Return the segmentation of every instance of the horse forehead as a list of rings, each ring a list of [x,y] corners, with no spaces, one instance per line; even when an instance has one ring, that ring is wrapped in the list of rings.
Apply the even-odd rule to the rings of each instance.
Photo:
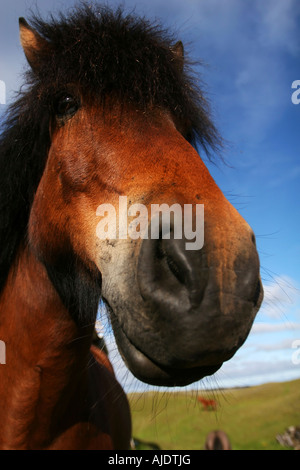
[[[52,149],[61,155],[66,154],[85,154],[87,158],[92,158],[94,152],[109,156],[113,159],[126,158],[126,163],[130,165],[134,161],[136,165],[138,159],[152,155],[152,164],[157,160],[161,162],[180,148],[180,153],[195,151],[177,129],[169,112],[161,109],[154,109],[142,111],[133,107],[121,107],[117,105],[106,109],[96,106],[83,106],[78,113],[62,127],[57,127],[52,134]]]
[[[61,134],[66,142],[71,142],[74,146],[74,133],[79,141],[80,138],[90,138],[91,134],[96,138],[97,135],[108,141],[110,140],[117,144],[121,144],[125,141],[145,145],[150,139],[156,140],[166,141],[166,136],[171,132],[176,130],[174,120],[169,111],[161,108],[153,107],[146,109],[140,109],[132,104],[111,103],[108,99],[104,105],[95,98],[95,104],[90,104],[91,98],[82,106],[77,114],[69,120],[63,126],[59,125],[54,128],[52,132],[52,137]],[[66,128],[69,132],[63,132]],[[69,135],[70,139],[66,139]]]
[[[154,185],[159,181],[164,185],[169,183],[174,185],[185,194],[187,190],[196,194],[201,185],[202,194],[209,194],[220,195],[215,183],[211,177],[208,170],[198,153],[182,135],[168,112],[162,109],[151,109],[143,112],[133,106],[123,107],[117,104],[102,110],[99,106],[84,106],[62,129],[58,129],[52,144],[52,149],[64,166],[70,172],[79,170],[80,178],[84,172],[94,173],[96,166],[102,174],[119,184],[121,179],[123,187],[136,185],[141,181],[144,187],[148,183]]]
[[[116,142],[122,145],[124,141],[129,145],[133,145],[145,147],[156,145],[165,146],[168,142],[168,138],[171,135],[176,133],[176,128],[173,119],[167,111],[159,110],[151,110],[143,112],[137,110],[131,111],[129,110],[125,115],[121,115],[107,122],[106,128],[108,132]]]

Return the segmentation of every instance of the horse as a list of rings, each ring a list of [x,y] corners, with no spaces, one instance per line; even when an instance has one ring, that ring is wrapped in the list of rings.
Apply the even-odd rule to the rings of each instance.
[[[227,435],[224,431],[220,430],[216,430],[209,433],[206,438],[205,446],[205,450],[232,450],[231,444],[229,439]]]
[[[208,399],[199,396],[198,398],[197,396],[197,400],[203,405],[203,409],[205,410],[209,409],[212,410],[216,410],[217,408],[217,402],[213,399]]]
[[[212,178],[203,160],[205,154],[211,159],[222,151],[222,140],[211,116],[210,106],[198,85],[181,41],[159,25],[118,9],[85,4],[46,20],[37,14],[19,20],[21,46],[29,64],[20,93],[10,106],[2,132],[0,144],[0,247],[0,337],[6,347],[6,364],[0,365],[0,449],[125,449],[130,447],[131,421],[127,398],[104,351],[91,343],[100,300],[106,305],[119,351],[128,367],[139,380],[161,386],[184,386],[216,372],[244,343],[264,296],[259,273],[259,259],[252,229],[225,197]],[[99,237],[99,222],[105,220],[105,231],[115,224],[119,230],[123,223],[119,202],[127,198],[129,216],[136,207],[162,206],[158,220],[158,237],[146,236],[153,224],[149,219],[142,237],[141,222],[136,227],[135,236]],[[191,235],[183,233],[181,238],[174,235],[177,225],[171,208],[189,206],[193,224],[197,222],[197,206],[205,207],[204,242],[199,249],[190,249]],[[163,231],[162,215],[167,214],[169,206],[169,238]],[[115,210],[116,221],[112,216],[111,207]]]

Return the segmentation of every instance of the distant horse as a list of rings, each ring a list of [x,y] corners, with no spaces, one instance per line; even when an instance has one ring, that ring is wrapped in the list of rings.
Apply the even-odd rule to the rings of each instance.
[[[182,46],[160,27],[117,10],[81,5],[67,16],[51,17],[48,23],[35,15],[29,23],[20,18],[20,39],[30,67],[26,75],[26,85],[10,108],[0,142],[0,337],[6,347],[6,364],[0,365],[0,448],[5,449],[90,449],[129,448],[131,433],[129,406],[125,395],[115,377],[105,352],[91,343],[100,298],[106,303],[119,349],[127,365],[138,378],[151,384],[173,386],[191,383],[217,371],[245,341],[262,300],[259,264],[253,232],[216,185],[196,150],[197,146],[211,153],[220,147],[221,140],[211,120],[207,102],[191,77]],[[181,208],[192,207],[193,222],[197,222],[197,203],[205,206],[205,240],[203,248],[190,250],[186,245],[193,238],[185,232],[180,239],[174,236],[176,225],[170,213],[170,238],[164,237],[162,217],[174,203]],[[129,205],[128,214],[142,204],[149,210],[155,203],[162,207],[158,237],[136,236],[124,236],[124,209],[118,204],[126,199]],[[121,230],[122,236],[101,238],[98,225],[103,222],[108,234],[112,227]],[[153,229],[150,218],[146,226]]]
[[[206,439],[205,446],[205,450],[232,450],[231,444],[229,439],[227,435],[224,431],[220,430],[216,430],[218,431],[213,431],[208,434]]]
[[[215,400],[211,399],[206,399],[202,397],[197,397],[198,401],[203,405],[203,409],[209,409],[216,410],[217,406],[217,402]]]

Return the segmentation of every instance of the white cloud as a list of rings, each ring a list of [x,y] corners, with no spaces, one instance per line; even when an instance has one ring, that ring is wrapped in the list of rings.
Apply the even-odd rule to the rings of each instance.
[[[299,180],[300,174],[300,165],[296,164],[298,165],[294,165],[290,168],[287,168],[287,172],[283,175],[282,173],[269,181],[269,187],[274,188],[278,188],[282,187],[283,188],[288,184],[293,184],[294,180]]]
[[[262,323],[256,322],[253,326],[251,330],[251,334],[271,333],[280,332],[295,331],[300,330],[300,323],[294,323],[290,322],[282,323]]]
[[[298,0],[264,0],[264,2],[258,2],[257,7],[261,14],[262,26],[260,34],[260,38],[263,43],[269,46],[279,48],[296,55],[300,50],[300,41],[298,20],[300,16],[300,5]]]
[[[224,364],[220,371],[216,375],[220,387],[249,386],[268,382],[277,381],[292,380],[298,378],[300,374],[299,367],[296,367],[292,362],[291,358],[272,360],[271,361],[269,356],[264,360],[252,360],[244,361],[232,360]]]
[[[282,275],[273,278],[272,282],[263,286],[264,290],[264,299],[263,304],[261,308],[260,315],[264,315],[270,318],[281,318],[286,316],[286,311],[293,306],[297,305],[300,299],[300,293],[299,289],[297,289],[295,281],[288,277],[289,276]]]
[[[292,351],[293,347],[293,343],[296,339],[285,339],[280,341],[267,344],[259,344],[256,349],[256,351],[268,351],[266,352],[273,351],[281,351],[285,350]],[[299,338],[300,336],[300,330],[299,332]],[[300,329],[300,324],[299,326],[299,331]]]
[[[204,51],[208,48],[209,54],[209,65],[219,70],[219,82],[215,85],[222,90],[226,89],[225,97],[221,95],[218,99],[224,101],[223,105],[230,115],[235,114],[239,115],[239,124],[234,130],[235,140],[239,137],[249,140],[252,144],[260,142],[278,121],[290,104],[287,60],[298,61],[300,46],[300,39],[298,23],[300,8],[298,0],[268,0],[264,1],[256,0],[242,2],[234,0],[224,2],[206,0],[199,2],[197,19],[199,23],[197,40],[201,43]]]

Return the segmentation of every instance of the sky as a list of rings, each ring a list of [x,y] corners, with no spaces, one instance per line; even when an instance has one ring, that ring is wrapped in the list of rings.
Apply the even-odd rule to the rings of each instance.
[[[134,9],[136,13],[161,22],[166,27],[171,28],[184,43],[186,54],[193,60],[202,62],[194,69],[205,84],[206,97],[210,100],[216,125],[227,144],[223,155],[225,162],[207,163],[209,171],[226,196],[253,228],[257,239],[265,297],[248,339],[232,360],[225,364],[212,378],[194,384],[189,388],[239,387],[300,378],[300,137],[300,104],[292,103],[292,83],[300,78],[300,0],[167,0],[125,0],[122,4],[129,13]],[[13,0],[0,3],[0,117],[22,84],[22,76],[26,63],[19,43],[18,16],[30,17],[30,9],[38,8],[43,15],[66,9],[74,5],[74,1],[48,0]],[[119,357],[109,326],[102,317],[112,361],[118,377],[126,391],[152,389],[132,377]],[[116,6],[122,2],[106,1],[108,5]]]

